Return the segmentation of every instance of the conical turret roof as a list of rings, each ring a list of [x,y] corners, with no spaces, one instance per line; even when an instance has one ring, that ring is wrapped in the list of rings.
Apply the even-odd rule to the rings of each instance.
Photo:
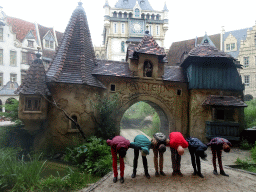
[[[37,53],[36,55],[37,57],[31,64],[27,72],[26,71],[26,76],[24,80],[20,86],[14,93],[17,94],[21,93],[22,94],[26,94],[28,95],[33,94],[51,95],[51,94],[46,84],[46,74],[44,66],[42,60],[38,58],[40,58],[41,54]]]
[[[94,69],[97,64],[94,51],[92,44],[91,37],[86,15],[81,3],[80,1],[78,7],[74,11],[72,15],[68,25],[63,36],[62,42],[56,54],[52,64],[49,69],[47,73],[47,82],[69,83],[78,84],[86,84],[92,86],[100,87],[104,87],[96,78],[91,75],[92,70]]]

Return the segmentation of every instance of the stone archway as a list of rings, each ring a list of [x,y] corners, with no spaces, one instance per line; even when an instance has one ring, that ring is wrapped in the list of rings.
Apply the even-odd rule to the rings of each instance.
[[[134,98],[134,97],[127,101],[128,102],[123,103],[119,109],[119,112],[116,118],[116,126],[120,131],[120,126],[121,120],[123,116],[127,109],[128,109],[134,104],[141,101],[145,102],[155,109],[160,119],[160,132],[165,133],[163,134],[169,135],[170,132],[175,131],[176,131],[174,117],[172,113],[164,103],[159,99],[151,95],[145,95],[141,94]]]

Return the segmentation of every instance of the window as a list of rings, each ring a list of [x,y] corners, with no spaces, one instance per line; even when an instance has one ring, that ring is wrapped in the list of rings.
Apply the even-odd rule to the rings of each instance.
[[[3,86],[3,73],[0,73],[0,87]]]
[[[34,41],[32,41],[28,40],[28,47],[34,47]]]
[[[141,15],[141,19],[144,19],[145,18],[145,14],[143,12]]]
[[[118,15],[119,18],[122,18],[122,12],[119,12]]]
[[[159,26],[156,26],[156,34],[159,35],[160,35]]]
[[[121,24],[122,28],[122,34],[126,33],[125,32],[125,24],[123,23]]]
[[[76,125],[72,120],[71,123],[71,129],[77,129]],[[71,117],[76,123],[77,121],[77,116],[76,115],[72,115]]]
[[[114,23],[114,24],[113,28],[114,26],[113,31],[115,33],[117,33],[117,23]]]
[[[153,14],[152,13],[151,20],[154,20],[155,19],[155,15]]]
[[[234,121],[233,114],[234,116],[234,109],[232,108],[228,109],[224,108],[213,108],[214,120],[229,121]]]
[[[55,49],[54,48],[54,41],[45,40],[45,48]]]
[[[152,65],[149,61],[145,61],[144,64],[144,77],[152,77],[152,73],[153,69]]]
[[[132,18],[132,13],[129,13],[129,18]]]
[[[17,66],[17,62],[16,51],[10,51],[10,66]]]
[[[231,50],[234,50],[235,48],[235,43],[231,43]]]
[[[153,35],[151,34],[153,34],[152,31],[152,25],[149,25],[149,29],[147,30],[149,30],[149,34]]]
[[[22,59],[21,63],[25,63],[24,64],[28,63],[28,56],[26,52],[22,52]]]
[[[0,41],[3,41],[3,28],[0,28]]]
[[[244,67],[248,67],[249,65],[249,57],[244,57]]]
[[[40,111],[41,105],[41,98],[37,97],[26,97],[25,100],[25,111]]]
[[[124,18],[127,18],[127,12],[124,13]]]
[[[245,75],[244,78],[244,82],[245,86],[249,86],[250,84],[250,75]]]
[[[135,17],[140,17],[140,11],[137,7],[135,10]]]
[[[146,16],[146,19],[149,19],[150,17],[150,15],[148,13]]]
[[[113,14],[113,17],[117,18],[115,17],[117,17],[117,13],[115,11]]]
[[[10,81],[13,82],[17,82],[17,74],[12,74],[11,72],[10,77]]]
[[[123,40],[121,43],[121,52],[124,53],[125,51],[125,42]]]
[[[3,65],[3,49],[0,49],[0,65]]]
[[[181,89],[177,89],[177,95],[179,95],[180,96],[182,92],[182,90]]]
[[[116,92],[116,86],[113,84],[111,84],[110,90],[114,92],[115,90]]]
[[[160,19],[160,15],[158,13],[156,16],[156,20],[159,20]]]
[[[232,44],[226,44],[226,51],[231,51],[235,50],[235,43],[230,43]]]

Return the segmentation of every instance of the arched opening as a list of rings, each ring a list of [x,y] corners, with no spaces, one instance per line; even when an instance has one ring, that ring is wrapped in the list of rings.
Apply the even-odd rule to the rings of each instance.
[[[146,16],[146,19],[149,19],[150,17],[150,15],[148,13]]]
[[[156,16],[156,20],[160,20],[160,15],[158,13]]]
[[[122,18],[122,12],[119,12],[118,15],[119,18]]]
[[[155,15],[153,13],[151,16],[151,20],[154,20],[155,19]]]
[[[143,12],[141,15],[141,19],[144,19],[145,18],[145,14]]]
[[[115,12],[117,11],[113,12],[113,17],[116,18],[117,16],[117,12]]]
[[[132,15],[134,14],[130,13],[129,14],[129,18],[132,18]]]
[[[169,122],[166,114],[162,108],[154,102],[146,100],[142,100],[144,101],[139,101],[132,104],[125,111],[122,116],[120,123],[120,128],[123,129],[137,129],[143,132],[147,135],[151,137],[152,137],[153,134],[157,132],[161,132],[168,136],[169,132]]]
[[[5,112],[11,112],[8,106],[8,105],[13,104],[14,104],[14,100],[17,100],[13,98],[8,98],[5,103],[6,107],[5,105]]]
[[[124,12],[124,18],[127,18],[127,12]]]
[[[71,129],[77,129],[77,128],[74,122],[72,120],[71,125]],[[77,116],[76,115],[72,115],[71,117],[76,123],[77,121]]]
[[[153,66],[149,61],[145,61],[144,64],[144,68],[143,72],[145,73],[143,73],[144,77],[152,77],[153,67]]]

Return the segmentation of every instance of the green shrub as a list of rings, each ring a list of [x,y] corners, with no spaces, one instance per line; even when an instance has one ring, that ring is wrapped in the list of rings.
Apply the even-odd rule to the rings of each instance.
[[[73,163],[82,170],[84,170],[89,173],[99,176],[103,176],[108,173],[111,169],[112,162],[111,159],[112,159],[111,154],[111,148],[107,145],[105,140],[98,138],[94,137],[90,137],[85,144],[78,146],[74,148],[68,148],[66,152],[65,160]]]
[[[153,117],[152,128],[143,128],[142,131],[147,135],[151,137],[153,137],[154,134],[160,131],[159,128],[160,130],[160,119],[157,113],[155,113]]]
[[[18,113],[19,101],[16,101],[18,100],[11,98],[13,99],[8,100],[10,101],[9,104],[4,105],[5,109],[6,112],[0,112],[0,116],[4,116],[10,118],[10,119],[13,123],[14,121],[16,125],[18,125],[22,124],[21,120],[18,117]]]
[[[250,145],[246,139],[242,139],[242,141],[240,143],[240,148],[246,150],[250,150],[253,146],[251,143]]]
[[[256,99],[250,101],[248,101],[245,103],[249,106],[244,109],[244,114],[245,118],[246,128],[247,128],[251,127],[256,126]]]
[[[40,179],[40,174],[44,166],[44,162],[43,164],[38,160],[42,157],[40,155],[36,155],[32,157],[28,155],[29,159],[29,161],[25,161],[23,156],[22,155],[21,159],[17,159],[17,155],[19,151],[9,148],[1,148],[0,151],[0,188],[3,189],[13,189],[13,191],[25,191],[28,189],[34,188],[39,182],[41,178]]]
[[[112,138],[117,133],[115,121],[115,116],[118,112],[117,108],[119,104],[119,99],[118,94],[114,94],[114,95],[108,97],[105,94],[102,98],[98,95],[96,95],[97,102],[91,102],[92,106],[95,110],[97,114],[95,118],[96,123],[95,134],[98,138],[99,137],[106,139]]]
[[[251,150],[251,156],[255,163],[256,161],[256,141],[255,144],[253,148]]]
[[[250,161],[248,159],[244,160],[242,160],[239,158],[238,157],[235,163],[238,165],[239,165],[245,169],[249,168],[250,166]]]

